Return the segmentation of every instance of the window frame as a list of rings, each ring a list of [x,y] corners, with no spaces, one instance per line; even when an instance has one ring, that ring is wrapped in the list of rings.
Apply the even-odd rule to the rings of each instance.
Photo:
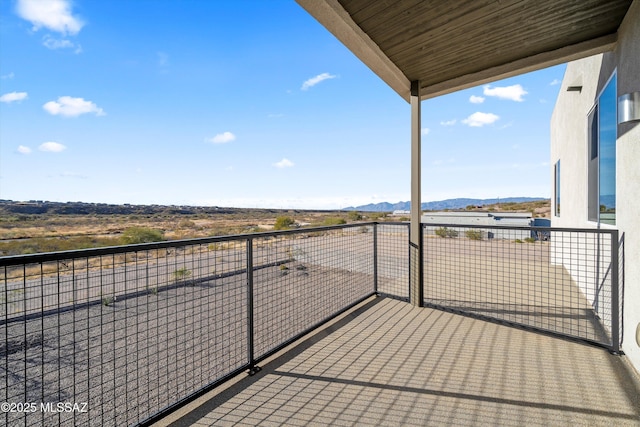
[[[560,217],[560,196],[561,192],[560,183],[560,159],[558,159],[554,166],[554,217]]]
[[[604,93],[608,90],[611,83],[615,78],[614,95],[614,100],[613,105],[606,105],[607,109],[606,114],[610,114],[617,118],[617,94],[618,90],[617,79],[617,69],[614,69],[598,94],[594,104],[587,114],[587,220],[593,222],[600,224],[607,224],[615,226],[616,222],[615,212],[617,203],[614,198],[613,212],[612,218],[603,221],[600,201],[601,203],[602,159],[602,124],[601,120],[602,114],[602,107],[601,100]],[[617,119],[615,119],[614,124],[615,135],[613,145],[614,154],[613,159],[613,173],[614,191],[613,196],[616,197],[617,191],[616,173],[617,167],[617,140],[618,136]],[[613,113],[610,112],[610,107],[613,108]]]

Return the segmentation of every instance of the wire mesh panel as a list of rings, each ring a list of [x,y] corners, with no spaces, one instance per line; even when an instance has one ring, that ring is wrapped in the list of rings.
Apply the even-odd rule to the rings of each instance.
[[[42,261],[17,265],[14,260],[0,259],[2,279],[0,291],[1,313],[0,356],[3,360],[0,399],[12,406],[1,415],[3,425],[52,426],[62,425],[117,426],[138,423],[222,377],[247,365],[246,244],[244,239],[172,246],[117,248],[111,253],[106,249],[75,252],[67,258],[56,254],[40,256]]]
[[[206,388],[253,366],[255,362],[377,291],[397,298],[409,298],[408,224],[362,224],[68,252],[0,258],[0,359],[0,397],[9,407],[3,409],[1,425],[48,425],[118,426],[146,422]],[[618,288],[622,273],[618,259],[625,260],[615,231],[600,230],[503,228],[427,225],[424,230],[424,288],[426,305],[503,320],[608,345],[615,350],[620,326]]]
[[[253,281],[254,303],[255,353],[257,358],[282,345],[365,297],[373,294],[373,234],[370,227],[363,226],[353,227],[348,226],[309,232],[305,230],[275,236],[257,237],[253,239],[254,269]]]
[[[599,343],[612,346],[612,290],[611,269],[615,268],[611,258],[612,237],[609,233],[597,230],[485,227],[429,224],[425,226],[424,240],[424,283],[426,304],[506,321]]]
[[[378,292],[387,296],[408,300],[409,296],[409,223],[397,223],[389,224],[381,223],[377,225],[377,254]]]

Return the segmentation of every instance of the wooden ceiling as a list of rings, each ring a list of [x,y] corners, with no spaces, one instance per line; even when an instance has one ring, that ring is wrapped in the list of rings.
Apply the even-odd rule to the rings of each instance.
[[[618,29],[633,0],[298,0],[296,1],[330,31],[405,99],[409,99],[410,81],[420,80],[422,99],[432,97],[610,50],[615,47]]]

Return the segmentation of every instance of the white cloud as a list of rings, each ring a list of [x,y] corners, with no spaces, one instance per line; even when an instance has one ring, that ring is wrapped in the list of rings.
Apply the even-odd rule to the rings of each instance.
[[[169,55],[166,53],[158,50],[157,55],[157,65],[160,72],[160,73],[165,74],[169,72],[170,61],[169,60]]]
[[[7,93],[0,96],[0,102],[9,103],[14,102],[21,101],[28,98],[28,96],[27,92],[10,92],[12,93]]]
[[[481,127],[485,125],[493,123],[499,119],[499,116],[495,115],[496,114],[488,113],[476,112],[471,115],[467,118],[461,121],[471,127]]]
[[[74,46],[72,42],[70,40],[64,39],[55,39],[49,36],[45,36],[43,40],[43,45],[48,48],[53,50],[57,49],[66,48],[70,48]]]
[[[83,174],[67,171],[64,172],[59,175],[59,176],[63,178],[71,178],[86,179],[89,177]]]
[[[1,79],[13,79],[15,76],[16,75],[12,72],[9,73],[5,75],[1,75],[0,78]]]
[[[428,128],[422,128],[421,130],[421,134],[424,136],[428,135],[430,133],[430,129]]]
[[[207,139],[207,142],[210,142],[214,144],[221,144],[228,143],[233,141],[237,138],[236,137],[233,133],[227,131],[220,134],[215,135],[213,138]]]
[[[322,73],[305,81],[302,86],[300,90],[307,90],[312,87],[323,81],[328,79],[332,79],[337,77],[336,75],[332,75],[328,73]]]
[[[549,84],[553,86],[553,85],[557,85],[561,83],[562,82],[558,79],[555,79]]]
[[[503,87],[493,87],[493,88],[489,85],[484,86],[483,94],[487,96],[492,96],[496,97],[500,99],[510,100],[520,102],[525,100],[521,97],[529,93],[519,84]]]
[[[67,39],[56,39],[48,35],[43,38],[43,45],[48,48],[52,50],[63,49],[75,49],[74,53],[78,54],[82,52],[82,47],[78,44],[76,44]]]
[[[159,51],[160,52],[157,52],[158,61],[158,65],[161,67],[165,67],[169,65],[169,56],[167,53]]]
[[[18,145],[17,151],[22,154],[29,154],[32,152],[31,148],[21,145],[19,147]]]
[[[107,114],[104,111],[91,101],[87,101],[82,98],[75,98],[68,96],[63,96],[58,98],[57,102],[55,101],[50,101],[44,104],[43,107],[46,111],[53,115],[61,115],[67,117],[75,117],[84,114],[93,113],[97,116],[103,116]]]
[[[294,163],[289,160],[285,158],[282,159],[282,160],[278,162],[272,165],[280,169],[294,166]]]
[[[61,152],[65,150],[67,148],[64,145],[56,142],[45,142],[38,147],[40,151],[49,152]]]
[[[473,96],[470,96],[469,100],[471,103],[478,104],[483,103],[485,99],[484,97],[472,95]]]
[[[68,34],[75,35],[80,31],[84,24],[80,18],[72,14],[70,1],[64,0],[18,0],[16,8],[17,14],[22,18],[32,23],[34,31],[44,28],[66,35]]]
[[[453,120],[445,121],[441,121],[440,124],[444,126],[451,126],[455,125],[457,121],[456,119],[451,119]]]

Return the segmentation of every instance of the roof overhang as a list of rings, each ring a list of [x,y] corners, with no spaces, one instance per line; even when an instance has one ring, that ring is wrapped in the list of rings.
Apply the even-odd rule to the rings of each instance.
[[[612,50],[616,45],[618,29],[633,0],[363,0],[295,0],[403,98],[410,100],[410,81],[420,81],[422,99],[431,98],[463,89]]]

